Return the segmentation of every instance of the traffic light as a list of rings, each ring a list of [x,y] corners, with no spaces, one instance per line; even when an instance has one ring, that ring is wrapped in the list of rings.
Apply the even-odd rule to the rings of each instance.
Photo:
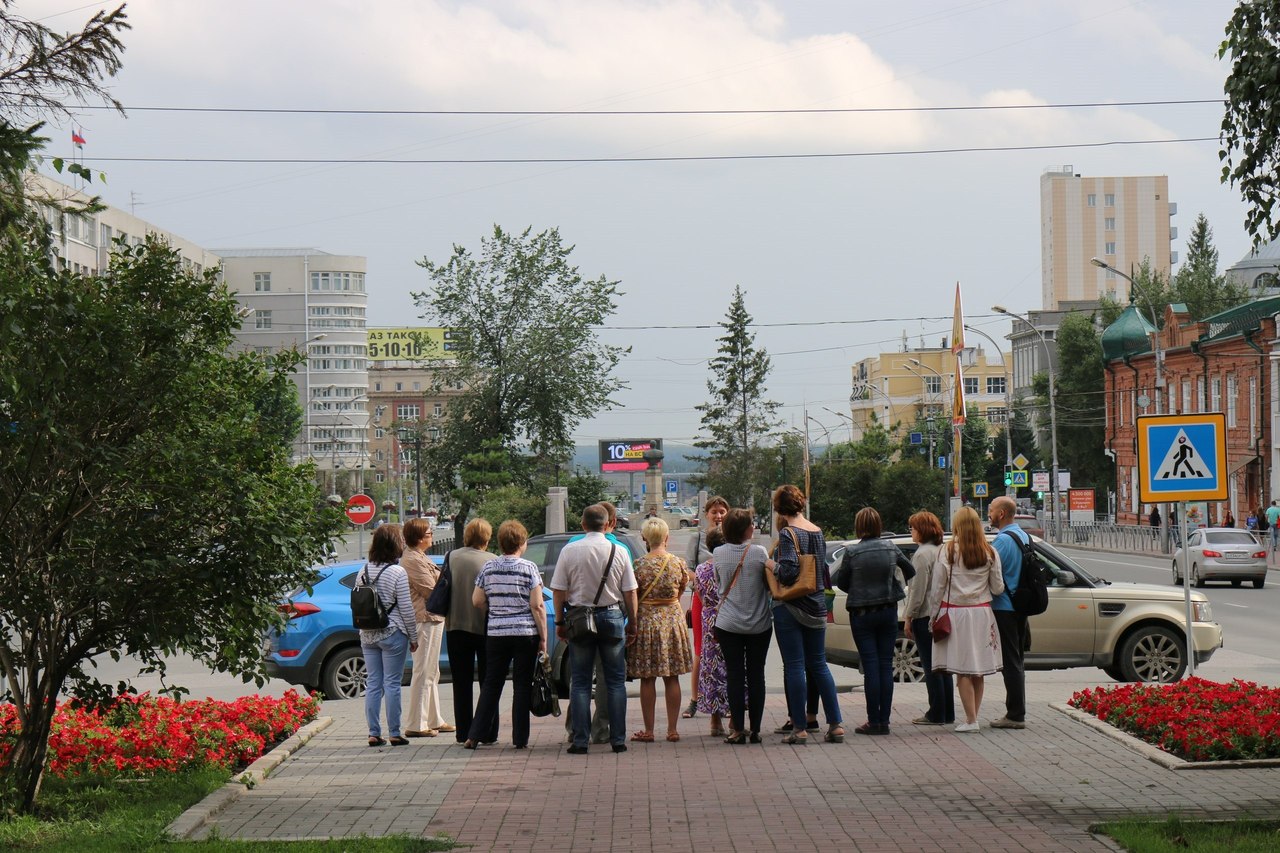
[[[1009,487],[1012,483],[1012,470],[1011,466],[1005,464],[1004,471],[1004,486]]]

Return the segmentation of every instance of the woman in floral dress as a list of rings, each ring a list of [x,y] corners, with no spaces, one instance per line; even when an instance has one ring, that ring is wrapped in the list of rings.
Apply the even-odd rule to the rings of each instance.
[[[700,599],[702,636],[698,673],[698,710],[711,716],[711,735],[721,737],[725,734],[722,723],[723,716],[729,713],[727,698],[725,660],[713,630],[718,610],[719,596],[713,560],[708,560],[698,566],[695,573],[695,593]],[[710,529],[706,537],[707,547],[711,552],[726,542],[719,526]]]
[[[650,518],[644,522],[641,532],[650,552],[635,563],[639,600],[637,622],[637,639],[626,651],[628,677],[641,679],[640,698],[644,728],[632,736],[632,741],[653,742],[656,710],[656,680],[662,677],[668,722],[667,741],[679,741],[677,728],[681,707],[679,676],[692,670],[692,658],[688,629],[685,623],[680,597],[690,578],[685,560],[668,553],[669,527],[662,519]]]

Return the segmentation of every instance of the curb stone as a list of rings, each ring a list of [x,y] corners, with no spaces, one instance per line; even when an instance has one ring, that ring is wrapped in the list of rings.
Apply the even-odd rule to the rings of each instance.
[[[173,840],[192,840],[207,826],[212,818],[244,795],[246,791],[263,782],[269,774],[318,733],[333,724],[333,718],[326,716],[317,718],[253,763],[242,772],[234,776],[222,787],[212,792],[202,800],[185,811],[166,827],[164,834]]]
[[[1189,761],[1175,756],[1117,728],[1095,716],[1063,704],[1051,703],[1049,707],[1085,725],[1110,737],[1164,768],[1177,771],[1189,770],[1241,769],[1280,767],[1280,759],[1223,760],[1219,761]]]

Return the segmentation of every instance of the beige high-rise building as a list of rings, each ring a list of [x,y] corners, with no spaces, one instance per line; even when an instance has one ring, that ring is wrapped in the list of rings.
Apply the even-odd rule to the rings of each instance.
[[[1061,303],[1097,300],[1105,294],[1127,305],[1129,283],[1119,275],[1091,264],[1095,256],[1123,273],[1135,268],[1148,257],[1153,269],[1167,277],[1177,259],[1170,243],[1178,234],[1170,222],[1178,207],[1169,200],[1167,176],[1081,177],[1070,165],[1047,168],[1041,175],[1042,282],[1042,309],[1059,310]]]

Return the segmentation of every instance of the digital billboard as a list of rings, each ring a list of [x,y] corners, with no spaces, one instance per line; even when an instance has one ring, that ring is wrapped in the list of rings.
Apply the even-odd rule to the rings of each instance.
[[[644,452],[650,449],[662,449],[662,439],[634,439],[632,440],[603,440],[599,441],[600,455],[600,472],[642,472],[648,469],[643,456]]]

